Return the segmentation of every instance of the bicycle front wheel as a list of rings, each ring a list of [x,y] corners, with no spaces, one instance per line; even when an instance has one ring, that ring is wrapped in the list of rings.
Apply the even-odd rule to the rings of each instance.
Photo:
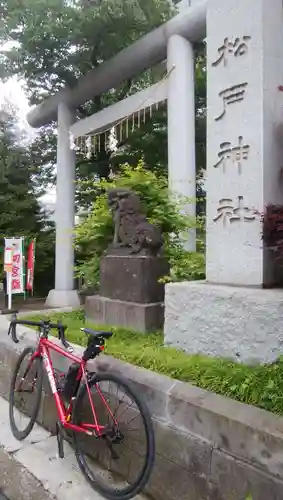
[[[111,374],[97,374],[87,387],[84,383],[79,392],[73,414],[73,423],[80,425],[84,422],[89,422],[100,426],[100,435],[94,432],[92,436],[83,433],[75,432],[73,437],[76,456],[80,468],[84,476],[94,489],[110,500],[129,500],[141,492],[149,479],[153,467],[155,454],[155,443],[153,426],[149,410],[130,383],[122,378]],[[91,405],[91,400],[94,408],[97,420],[95,423]],[[91,396],[90,402],[89,391]]]
[[[37,418],[41,401],[43,374],[42,359],[34,356],[35,349],[28,347],[23,351],[19,357],[12,377],[9,398],[9,416],[11,429],[14,436],[17,440],[23,440],[29,435],[33,428]]]

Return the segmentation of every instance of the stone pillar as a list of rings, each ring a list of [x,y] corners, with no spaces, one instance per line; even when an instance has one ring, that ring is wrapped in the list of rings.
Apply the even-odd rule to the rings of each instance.
[[[190,198],[191,202],[184,205],[184,211],[195,220],[196,210],[196,171],[195,148],[195,93],[194,70],[194,54],[192,44],[184,38],[178,35],[174,35],[168,40],[167,57],[167,67],[169,72],[174,67],[168,82],[168,173],[170,190],[183,197]],[[185,237],[184,247],[190,251],[195,251],[196,247],[196,236],[195,229],[191,229]]]
[[[73,237],[75,210],[74,204],[75,184],[75,152],[71,150],[70,146],[69,129],[74,120],[74,114],[62,101],[58,107],[58,128],[57,151],[57,169],[56,204],[55,218],[56,222],[56,250],[55,273],[55,289],[50,291],[46,303],[49,307],[64,307],[68,306],[77,307],[80,303],[77,291],[74,290],[74,260]]]
[[[283,94],[278,88],[283,82],[283,0],[208,0],[207,27],[208,118],[207,159],[207,281],[167,284],[165,292],[165,342],[194,354],[198,353],[229,358],[246,363],[267,363],[275,361],[282,353],[281,327],[283,308],[283,289],[268,290],[262,287],[273,283],[273,268],[267,250],[263,250],[261,217],[257,213],[263,211],[268,203],[283,204],[282,166],[283,162]]]
[[[282,167],[283,151],[282,147],[283,139],[278,137],[278,126],[283,120],[283,93],[278,92],[278,87],[283,81],[283,15],[282,0],[218,0],[216,5],[214,0],[209,0],[207,19],[207,76],[208,80],[207,157],[207,280],[213,283],[255,286],[269,285],[273,283],[272,269],[269,253],[263,250],[260,218],[255,212],[263,212],[268,203],[283,203],[282,183],[280,181],[280,171]]]

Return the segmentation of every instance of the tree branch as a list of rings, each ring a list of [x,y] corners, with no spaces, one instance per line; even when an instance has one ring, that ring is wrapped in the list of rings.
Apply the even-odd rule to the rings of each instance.
[[[128,93],[130,89],[132,84],[132,80],[130,79],[128,79],[126,83],[126,85],[124,89],[123,89],[119,95],[119,99],[118,99],[119,101],[124,99]]]

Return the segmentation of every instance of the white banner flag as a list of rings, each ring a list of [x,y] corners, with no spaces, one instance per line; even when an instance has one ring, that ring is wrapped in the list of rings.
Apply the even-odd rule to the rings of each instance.
[[[23,250],[24,238],[5,238],[5,249],[13,249],[13,256],[11,284],[12,290],[12,294],[21,294],[25,292],[24,285],[24,269],[23,254]]]

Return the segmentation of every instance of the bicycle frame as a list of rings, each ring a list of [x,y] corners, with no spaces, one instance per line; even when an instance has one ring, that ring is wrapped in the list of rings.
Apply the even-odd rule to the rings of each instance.
[[[99,425],[97,416],[91,396],[90,389],[88,383],[86,368],[86,362],[82,359],[64,350],[58,345],[44,337],[40,337],[37,349],[31,358],[29,368],[36,357],[37,358],[42,358],[44,366],[55,402],[60,422],[64,428],[90,435],[95,434],[96,437],[102,437],[106,427]],[[81,423],[81,425],[75,425],[70,422],[72,413],[73,401],[71,400],[67,408],[63,402],[57,387],[50,351],[56,352],[60,355],[67,358],[71,361],[80,365],[78,377],[80,383],[83,379],[86,384],[89,402],[91,407],[94,423]],[[103,403],[109,412],[109,413],[115,424],[118,424],[106,401],[99,387],[96,387],[96,390]]]

